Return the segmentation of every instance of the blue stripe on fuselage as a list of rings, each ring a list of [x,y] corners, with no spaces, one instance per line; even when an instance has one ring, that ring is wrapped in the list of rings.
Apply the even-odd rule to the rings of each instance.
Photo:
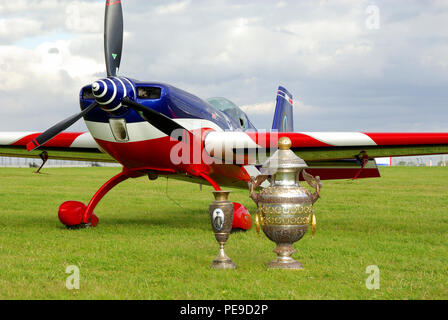
[[[214,122],[217,125],[224,130],[235,130],[239,127],[234,120],[222,112],[216,109],[205,101],[187,92],[169,85],[158,83],[145,83],[136,81],[130,79],[136,87],[157,87],[161,88],[161,95],[160,99],[153,100],[137,99],[137,102],[159,112],[172,119],[181,118],[202,119]],[[85,121],[100,122],[108,123],[110,118],[123,118],[129,123],[141,122],[145,121],[139,114],[131,109],[123,108],[114,114],[101,110],[101,108],[95,108],[85,117]],[[83,99],[82,94],[83,90],[92,86],[85,86],[81,92],[80,97],[80,103],[82,111],[95,101],[92,99]]]

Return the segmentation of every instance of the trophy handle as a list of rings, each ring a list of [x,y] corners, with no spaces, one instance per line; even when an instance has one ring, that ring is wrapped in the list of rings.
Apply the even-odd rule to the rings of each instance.
[[[247,184],[249,185],[250,197],[257,205],[258,207],[258,195],[255,191],[268,177],[268,175],[259,175],[257,178],[253,177],[250,178],[250,182]]]
[[[260,234],[260,216],[258,212],[257,212],[255,216],[255,223],[257,234]]]
[[[302,172],[302,174],[305,180],[308,184],[311,187],[315,189],[315,194],[314,192],[311,196],[312,202],[313,205],[320,197],[320,191],[322,187],[322,184],[319,176],[314,177],[306,172],[304,169]]]

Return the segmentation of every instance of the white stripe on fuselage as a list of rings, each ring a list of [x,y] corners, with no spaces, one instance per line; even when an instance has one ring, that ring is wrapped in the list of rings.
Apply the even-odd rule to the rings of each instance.
[[[136,142],[145,141],[164,137],[168,136],[147,122],[143,121],[144,122],[128,123],[126,125],[129,137],[129,142]],[[117,142],[113,134],[109,123],[85,121],[87,127],[91,134],[94,138],[110,142]],[[210,128],[216,131],[224,131],[213,122],[202,119],[172,119],[190,131],[203,128]]]

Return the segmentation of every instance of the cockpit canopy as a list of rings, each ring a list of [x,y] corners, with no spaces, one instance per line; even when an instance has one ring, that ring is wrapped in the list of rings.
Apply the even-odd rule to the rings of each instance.
[[[236,122],[235,123],[239,125],[241,129],[246,130],[254,127],[253,126],[248,119],[246,115],[239,107],[229,100],[225,98],[220,97],[208,98],[207,102],[220,111],[224,113]]]

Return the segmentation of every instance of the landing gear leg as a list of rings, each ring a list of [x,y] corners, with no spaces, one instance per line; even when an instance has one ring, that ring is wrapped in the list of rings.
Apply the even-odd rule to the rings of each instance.
[[[101,187],[92,198],[87,206],[83,202],[71,201],[65,202],[60,206],[58,215],[61,222],[70,229],[77,229],[87,227],[95,227],[98,223],[99,220],[93,211],[99,202],[112,188],[131,177],[124,169],[122,172],[112,178]]]
[[[362,164],[361,168],[359,170],[355,175],[353,179],[353,180],[357,180],[361,173],[364,168],[365,168],[369,161],[369,157],[368,157],[367,153],[363,152],[358,156],[358,159]]]
[[[35,173],[39,174],[41,170],[44,166],[48,160],[49,158],[48,153],[45,151],[43,151],[39,156],[42,160],[43,162],[41,166],[39,168]]]

